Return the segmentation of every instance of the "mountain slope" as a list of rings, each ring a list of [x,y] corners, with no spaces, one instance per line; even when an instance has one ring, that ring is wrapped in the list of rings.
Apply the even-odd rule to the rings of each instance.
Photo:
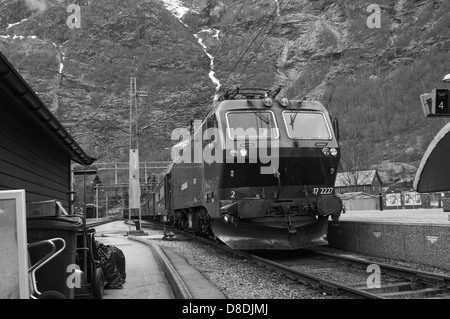
[[[29,11],[26,21],[5,30],[10,37],[1,38],[1,49],[67,128],[91,155],[105,161],[119,157],[126,158],[128,152],[129,124],[129,87],[130,77],[137,77],[138,90],[145,90],[150,93],[148,98],[141,98],[139,105],[140,112],[139,121],[141,126],[164,114],[171,117],[173,128],[186,125],[188,118],[204,112],[200,101],[210,97],[212,85],[208,77],[209,60],[193,35],[157,1],[96,1],[95,5],[81,6],[81,29],[71,29],[66,26],[67,13],[64,6],[50,4],[44,12]],[[164,122],[156,122],[152,125],[157,133],[166,139],[167,129]],[[26,37],[13,39],[13,35]]]
[[[386,171],[386,162],[403,162],[416,166],[428,144],[445,122],[441,119],[424,119],[418,95],[444,86],[440,81],[445,74],[450,55],[450,3],[446,1],[378,0],[381,11],[381,28],[368,28],[367,20],[371,13],[366,10],[373,1],[355,0],[244,0],[203,0],[181,1],[134,0],[125,2],[116,0],[78,1],[82,8],[81,29],[69,29],[66,24],[68,15],[65,1],[24,0],[4,1],[0,2],[0,49],[10,60],[88,152],[102,161],[126,160],[128,152],[129,106],[129,77],[137,77],[138,89],[149,91],[149,96],[139,101],[139,125],[150,126],[140,138],[142,159],[160,159],[170,154],[163,149],[173,144],[169,135],[176,127],[184,127],[193,118],[203,118],[211,105],[216,88],[210,77],[211,67],[220,82],[222,91],[235,85],[273,88],[282,84],[282,95],[292,98],[319,99],[340,121],[344,165],[347,169],[368,168],[375,165]],[[400,179],[410,179],[414,173],[410,172]],[[387,179],[399,179],[386,173]],[[176,8],[183,9],[183,14],[177,14]]]

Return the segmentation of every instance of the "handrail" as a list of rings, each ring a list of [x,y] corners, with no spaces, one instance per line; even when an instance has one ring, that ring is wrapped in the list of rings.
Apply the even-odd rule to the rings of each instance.
[[[28,272],[31,278],[30,279],[32,287],[32,291],[39,295],[41,294],[37,288],[35,276],[36,271],[42,267],[62,252],[66,248],[66,243],[64,239],[60,238],[52,238],[54,239],[43,240],[36,242],[27,244],[28,249],[36,247],[45,244],[51,245],[51,251],[32,266],[29,268]],[[57,252],[56,249],[55,241],[62,241],[62,246]]]

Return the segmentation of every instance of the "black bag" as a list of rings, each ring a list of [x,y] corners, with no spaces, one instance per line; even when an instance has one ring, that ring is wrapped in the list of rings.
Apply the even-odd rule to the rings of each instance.
[[[98,241],[95,241],[100,259],[100,267],[102,268],[105,278],[105,288],[122,288],[122,285],[125,281],[122,277],[116,262],[116,260],[119,261],[120,267],[123,271],[124,276],[125,274],[125,258],[122,252],[117,247],[110,245],[105,245]]]
[[[118,247],[111,245],[109,245],[112,251],[114,260],[115,260],[116,265],[121,277],[122,283],[125,283],[126,277],[126,266],[125,257],[122,251]]]

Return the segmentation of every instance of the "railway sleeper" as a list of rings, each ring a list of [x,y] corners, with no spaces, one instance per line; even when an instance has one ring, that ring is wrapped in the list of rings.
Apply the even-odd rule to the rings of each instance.
[[[435,278],[431,276],[419,275],[413,279],[413,281],[436,286],[440,288],[450,288],[448,283],[444,280],[440,278]]]
[[[415,281],[410,281],[397,283],[386,285],[382,287],[376,288],[360,288],[361,290],[375,294],[385,298],[417,297],[423,297],[432,296],[444,293],[448,293],[450,290],[443,286],[438,283],[434,283],[420,282],[417,280],[413,280]]]
[[[320,282],[321,283],[313,284],[312,287],[313,288],[320,291],[320,292],[333,296],[338,296],[342,294],[343,292],[337,287],[331,284]]]
[[[407,297],[412,298],[412,297],[416,298],[421,297],[436,296],[434,295],[444,294],[449,292],[449,289],[443,288],[439,288],[433,287],[435,288],[427,288],[419,290],[404,291],[396,292],[385,293],[377,294],[385,298],[396,298]]]
[[[407,281],[408,282],[403,282],[391,284],[380,287],[368,288],[370,287],[359,288],[359,289],[375,294],[394,293],[406,291],[420,290],[426,288],[426,286],[420,283]]]

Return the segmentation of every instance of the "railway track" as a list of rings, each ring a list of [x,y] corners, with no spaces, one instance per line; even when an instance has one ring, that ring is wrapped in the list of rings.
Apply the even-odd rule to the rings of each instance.
[[[305,250],[288,253],[284,252],[258,252],[253,254],[232,249],[222,244],[169,227],[147,222],[143,222],[142,226],[169,230],[190,237],[247,259],[296,281],[329,295],[363,299],[418,299],[427,298],[450,299],[450,277],[381,263],[376,263],[362,259],[323,252],[316,250]],[[342,277],[342,281],[328,278],[334,273],[333,277]]]
[[[350,285],[357,288],[386,299],[393,298],[435,298],[450,299],[450,277],[433,273],[425,272],[408,268],[391,265],[383,263],[375,263],[372,261],[346,256],[333,254],[316,250],[308,250],[312,255],[319,256],[355,269],[364,271],[368,277],[368,269],[371,268],[370,274],[375,268],[379,273],[380,282],[377,286],[375,282],[361,282]]]

